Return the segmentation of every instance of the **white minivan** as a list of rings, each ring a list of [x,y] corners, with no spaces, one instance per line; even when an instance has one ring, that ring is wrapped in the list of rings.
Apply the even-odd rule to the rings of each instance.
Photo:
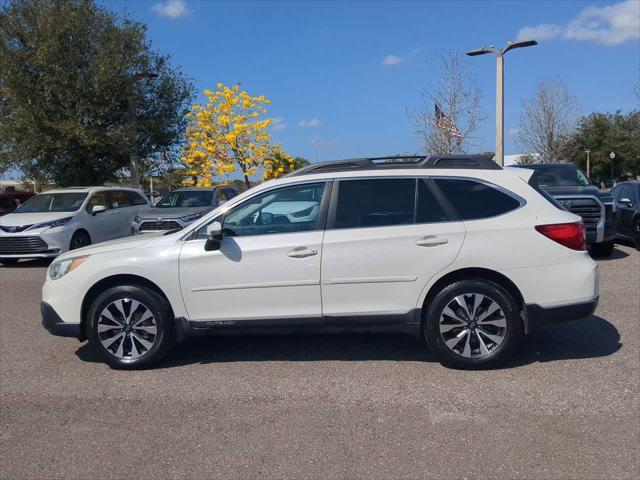
[[[108,242],[64,254],[49,266],[41,307],[44,327],[55,335],[88,339],[110,366],[130,369],[148,367],[162,359],[175,343],[190,335],[248,332],[273,333],[291,331],[404,331],[423,336],[434,354],[446,364],[466,368],[493,365],[510,357],[522,336],[546,324],[589,317],[595,310],[599,296],[598,267],[586,251],[583,221],[536,191],[527,181],[530,171],[510,172],[481,156],[433,156],[360,159],[311,165],[281,179],[266,182],[239,195],[182,230],[155,237],[137,236],[121,242]]]
[[[149,207],[149,202],[141,191],[124,187],[73,187],[47,191],[31,198],[10,214],[0,217],[0,263],[7,265],[16,263],[19,259],[55,257],[64,252],[132,234],[131,223],[138,212]]]

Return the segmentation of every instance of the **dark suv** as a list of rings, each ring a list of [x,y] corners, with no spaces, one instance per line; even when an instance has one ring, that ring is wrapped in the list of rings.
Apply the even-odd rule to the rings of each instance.
[[[547,164],[523,164],[514,166],[535,171],[530,181],[534,188],[543,190],[550,194],[565,209],[581,217],[585,226],[587,243],[595,256],[604,257],[609,257],[613,251],[616,232],[616,210],[613,197],[610,193],[600,191],[598,187],[592,183],[584,172],[574,164],[564,163],[551,163]]]
[[[7,190],[5,193],[0,192],[0,216],[8,214],[12,212],[19,206],[30,198],[36,194],[29,192],[24,192],[12,190]]]

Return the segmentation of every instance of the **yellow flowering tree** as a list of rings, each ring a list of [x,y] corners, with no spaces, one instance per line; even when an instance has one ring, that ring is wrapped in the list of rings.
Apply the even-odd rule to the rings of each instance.
[[[280,149],[277,146],[270,157],[264,159],[263,164],[264,169],[263,177],[265,181],[277,178],[281,176],[296,170],[296,164],[294,158],[290,156]]]
[[[218,82],[216,91],[204,90],[208,102],[204,105],[195,104],[189,114],[189,124],[186,131],[187,146],[183,154],[182,161],[186,168],[186,174],[197,178],[196,185],[201,186],[211,186],[213,175],[227,175],[239,169],[243,176],[247,187],[250,188],[249,176],[255,174],[258,168],[263,166],[264,159],[274,157],[274,149],[280,151],[280,146],[271,144],[271,134],[267,131],[272,119],[263,117],[266,113],[266,108],[271,102],[263,96],[252,97],[236,85],[230,88]]]

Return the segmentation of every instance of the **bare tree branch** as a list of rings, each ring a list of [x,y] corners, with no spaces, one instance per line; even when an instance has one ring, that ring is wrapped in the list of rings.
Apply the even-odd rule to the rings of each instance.
[[[457,52],[436,52],[435,55],[439,68],[436,78],[428,84],[427,88],[422,92],[420,105],[412,109],[407,109],[407,115],[413,127],[416,137],[426,152],[435,154],[459,152],[464,152],[472,145],[471,140],[478,127],[478,123],[484,119],[480,109],[480,103],[483,93],[481,88],[477,86],[462,54]],[[436,121],[435,110],[435,103],[455,125],[462,135],[462,142],[458,141],[451,132]]]
[[[570,152],[572,134],[575,129],[578,117],[578,110],[575,97],[570,95],[566,84],[563,80],[541,79],[538,83],[536,91],[532,98],[524,102],[519,135],[519,145],[529,154],[537,153],[542,163],[555,163],[566,159]]]

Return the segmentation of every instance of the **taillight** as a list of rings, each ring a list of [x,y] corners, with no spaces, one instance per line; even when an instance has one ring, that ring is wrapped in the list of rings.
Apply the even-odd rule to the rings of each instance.
[[[563,223],[561,224],[552,224],[535,226],[535,229],[540,233],[550,239],[568,248],[575,250],[582,251],[586,251],[585,230],[583,223]]]

